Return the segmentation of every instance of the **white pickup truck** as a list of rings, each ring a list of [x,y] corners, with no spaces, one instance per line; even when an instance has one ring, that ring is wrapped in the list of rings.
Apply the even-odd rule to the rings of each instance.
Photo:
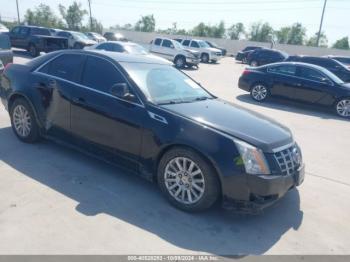
[[[158,37],[151,41],[150,46],[150,52],[154,54],[162,57],[173,62],[177,68],[182,68],[186,66],[190,67],[194,66],[198,67],[200,60],[200,56],[199,52],[194,51],[184,48],[181,44],[174,40],[166,38]]]
[[[222,51],[218,49],[210,47],[206,42],[202,40],[192,39],[175,39],[176,41],[180,43],[186,48],[186,47],[192,50],[200,52],[200,56],[201,60],[203,63],[214,62],[218,62],[222,57]]]

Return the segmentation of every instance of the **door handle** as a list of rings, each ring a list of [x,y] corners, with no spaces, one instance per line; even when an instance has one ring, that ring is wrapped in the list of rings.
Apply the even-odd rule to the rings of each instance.
[[[79,104],[85,104],[86,103],[85,99],[81,97],[76,97],[78,98],[74,98],[73,101],[74,103]]]
[[[301,83],[297,83],[296,85],[297,87],[301,87],[303,85]]]

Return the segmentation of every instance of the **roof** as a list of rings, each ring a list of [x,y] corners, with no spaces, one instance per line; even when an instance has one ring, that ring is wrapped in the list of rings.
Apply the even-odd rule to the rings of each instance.
[[[298,65],[311,68],[317,69],[323,71],[324,71],[325,68],[324,68],[320,66],[308,63],[298,62],[280,62],[276,63],[268,64],[262,67],[266,67],[280,65]]]
[[[171,65],[172,63],[160,57],[153,55],[150,54],[146,55],[141,55],[129,54],[99,50],[90,49],[88,50],[63,50],[52,53],[64,53],[68,54],[72,53],[78,54],[76,53],[85,54],[91,54],[98,55],[110,58],[118,62],[142,63],[149,64],[154,64]]]

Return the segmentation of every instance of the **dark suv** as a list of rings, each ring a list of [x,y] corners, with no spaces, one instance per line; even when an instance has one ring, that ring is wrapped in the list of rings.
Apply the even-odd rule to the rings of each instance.
[[[334,59],[325,57],[302,56],[301,56],[291,56],[286,59],[286,61],[296,62],[300,62],[317,65],[325,68],[330,71],[337,76],[342,80],[345,82],[350,82],[350,71],[345,65]]]
[[[243,63],[247,63],[247,56],[251,53],[256,50],[259,50],[263,48],[264,47],[254,46],[248,46],[246,47],[242,50],[237,53],[235,57],[236,62],[237,61],[241,61]]]
[[[288,56],[289,55],[281,51],[272,49],[258,49],[250,53],[247,57],[247,63],[252,66],[254,67],[272,63],[284,61]]]

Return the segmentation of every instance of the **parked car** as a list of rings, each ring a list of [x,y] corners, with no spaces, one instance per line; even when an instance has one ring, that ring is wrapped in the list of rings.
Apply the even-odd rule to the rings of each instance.
[[[346,67],[350,69],[350,57],[346,56],[329,56],[327,57],[335,60],[336,60],[341,63],[345,65]]]
[[[189,49],[184,48],[181,44],[174,40],[166,38],[161,38],[159,37],[155,39],[150,43],[150,52],[157,55],[169,60],[173,62],[177,68],[182,68],[186,66],[190,67],[194,66],[198,67],[200,60],[200,53]]]
[[[183,46],[188,48],[191,50],[198,51],[200,54],[201,61],[204,63],[212,62],[216,62],[220,60],[222,57],[222,53],[220,49],[210,47],[206,42],[202,40],[190,39],[174,39],[177,41],[183,45]]]
[[[8,64],[13,63],[13,53],[11,49],[11,45],[10,40],[8,34],[4,33],[0,33],[0,73],[1,75],[2,71]]]
[[[334,59],[323,57],[303,56],[291,56],[286,59],[286,61],[300,62],[312,64],[320,66],[325,68],[333,73],[345,82],[350,82],[350,69],[345,66],[345,65]]]
[[[10,40],[11,42],[11,46],[18,48],[25,49],[29,52],[32,57],[36,57],[42,52],[49,52],[64,49],[66,49],[68,46],[67,40],[61,37],[53,36],[48,28],[32,26],[15,26],[9,33]]]
[[[109,41],[128,41],[128,39],[123,35],[119,33],[110,32],[106,32],[103,36]]]
[[[225,48],[221,47],[217,44],[215,42],[205,41],[210,47],[215,48],[220,50],[222,54],[222,56],[226,56],[227,52],[227,50]]]
[[[304,178],[304,166],[300,150],[289,129],[261,115],[217,98],[185,74],[173,67],[170,62],[153,57],[109,52],[68,50],[47,54],[24,65],[14,64],[5,69],[1,85],[1,99],[9,113],[14,133],[22,142],[34,143],[41,137],[63,142],[104,158],[113,164],[120,165],[157,182],[167,199],[175,206],[186,211],[197,211],[207,209],[220,199],[226,208],[235,208],[256,211],[275,203],[291,189],[301,184]]]
[[[254,100],[261,102],[269,98],[269,96],[277,96],[323,106],[333,107],[334,111],[340,116],[350,118],[350,84],[345,83],[331,72],[324,68],[316,65],[301,63],[284,62],[253,68],[247,68],[243,73],[239,80],[239,88],[249,92]]]
[[[150,53],[143,47],[142,46],[135,43],[129,42],[111,41],[101,43],[88,47],[84,48],[87,49],[92,49],[110,51],[114,52],[127,53],[131,54],[146,55]]]
[[[247,59],[248,55],[254,51],[259,49],[263,49],[263,47],[255,46],[249,46],[245,47],[242,51],[240,51],[236,54],[235,59],[236,61],[240,61],[245,64],[246,62],[247,64]]]
[[[247,64],[248,64],[252,66],[259,66],[272,63],[281,62],[287,59],[289,55],[281,51],[272,49],[257,49],[247,55]]]
[[[84,34],[80,32],[70,31],[59,31],[56,35],[67,39],[68,41],[68,47],[71,48],[78,49],[82,49],[87,46],[91,46],[97,43],[96,41],[90,39]]]
[[[9,29],[4,25],[0,23],[0,33],[4,33],[9,32]]]
[[[98,43],[105,42],[107,41],[106,38],[99,34],[94,32],[89,32],[85,33],[88,37],[89,38],[92,40],[96,41]]]

